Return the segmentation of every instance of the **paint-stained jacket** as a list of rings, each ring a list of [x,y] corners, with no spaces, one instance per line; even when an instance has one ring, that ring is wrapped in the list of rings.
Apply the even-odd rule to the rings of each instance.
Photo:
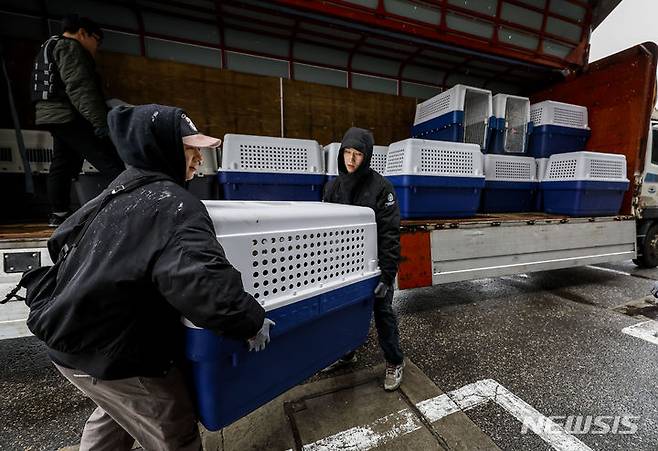
[[[377,225],[378,262],[382,273],[381,281],[388,285],[392,285],[397,272],[400,255],[400,215],[397,200],[393,186],[386,178],[369,167],[373,151],[373,136],[368,130],[352,127],[344,134],[337,160],[339,176],[325,186],[323,201],[368,207],[374,210]],[[364,161],[354,173],[350,174],[345,165],[343,154],[344,148],[353,148],[364,153]]]
[[[181,315],[196,325],[229,337],[244,339],[254,336],[262,325],[265,311],[254,298],[244,291],[240,273],[231,265],[217,240],[211,219],[202,203],[183,188],[186,167],[180,132],[180,109],[155,105],[137,107],[117,107],[109,115],[111,135],[120,154],[129,167],[107,189],[136,178],[156,174],[168,176],[168,180],[152,182],[116,197],[99,213],[76,250],[69,255],[60,270],[64,288],[50,308],[47,317],[53,336],[49,353],[55,362],[80,370],[101,379],[113,379],[137,376],[155,376],[165,374],[181,355],[183,341]],[[53,260],[77,223],[95,207],[98,198],[84,206],[58,228],[47,244]]]

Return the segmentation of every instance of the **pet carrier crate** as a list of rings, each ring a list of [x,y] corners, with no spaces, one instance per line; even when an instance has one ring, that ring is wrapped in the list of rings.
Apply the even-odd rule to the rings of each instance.
[[[218,176],[217,178],[218,166],[218,154],[217,149],[211,148],[201,148],[202,164],[198,167],[194,178],[188,182],[188,190],[200,199],[207,200],[219,200],[220,198]]]
[[[533,124],[533,131],[529,140],[529,154],[537,158],[547,158],[554,154],[575,152],[584,150],[586,142],[590,135],[590,130],[588,126],[588,114],[587,107],[552,101],[544,101],[531,105],[530,110],[531,120]]]
[[[430,140],[408,139],[390,145],[387,157],[386,176],[394,186],[398,199],[402,218],[427,218],[472,216],[476,213],[480,199],[481,190],[484,186],[483,161],[479,146],[475,144],[470,144]]]
[[[540,182],[540,187],[543,197],[544,209],[547,213],[562,214],[578,216],[614,215],[619,213],[624,194],[628,190],[629,182],[627,176],[626,159],[624,155],[583,151],[577,152],[551,155],[544,176]]]
[[[377,264],[377,233],[374,212],[368,208],[334,204],[302,202],[273,202],[205,201],[219,241],[229,260],[241,273],[244,287],[266,309],[266,317],[277,323],[270,331],[271,341],[263,352],[248,352],[247,343],[223,337],[205,329],[199,329],[185,319],[187,340],[186,355],[192,366],[193,385],[201,421],[208,430],[217,430],[240,418],[311,376],[362,344],[367,339],[373,305],[373,291],[380,279]]]
[[[492,102],[492,94],[488,90],[461,85],[455,86],[417,105],[414,123],[412,130],[412,137],[425,139],[478,144],[484,152],[489,141],[490,125],[493,121]]]
[[[536,163],[534,158],[521,156],[489,154],[484,156],[484,163],[485,185],[482,195],[481,210],[486,213],[513,212],[526,212],[535,210],[535,197],[538,187]]]
[[[323,151],[325,159],[325,167],[328,180],[331,180],[338,176],[338,171],[337,160],[340,147],[340,143],[335,142],[328,145],[324,146]],[[386,167],[386,157],[388,150],[388,146],[383,146],[375,145],[373,148],[373,153],[371,160],[370,167],[377,172],[383,175]]]
[[[53,156],[53,140],[51,134],[45,131],[33,130],[22,130],[22,134],[28,161],[30,164],[30,168],[33,173],[48,173]],[[19,149],[14,129],[0,129],[0,172],[13,173],[24,173],[25,170]]]
[[[498,94],[493,97],[493,111],[494,119],[492,122],[491,140],[487,148],[487,153],[502,154],[510,154],[523,155],[527,153],[528,147],[528,140],[533,128],[530,119],[530,102],[528,98],[515,96],[504,94]]]
[[[219,182],[222,188],[224,199],[231,200],[296,200],[319,201],[322,197],[322,189],[325,179],[322,149],[316,141],[311,140],[228,134],[224,138],[221,167],[218,173]]]

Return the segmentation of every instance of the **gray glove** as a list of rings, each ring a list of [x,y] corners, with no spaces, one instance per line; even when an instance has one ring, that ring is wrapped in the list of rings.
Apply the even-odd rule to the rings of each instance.
[[[656,281],[651,289],[651,293],[654,297],[658,298],[658,281]]]
[[[265,318],[262,326],[258,333],[253,337],[247,340],[249,345],[249,351],[256,351],[256,352],[264,350],[266,346],[270,341],[270,328],[276,325],[271,319]]]
[[[388,292],[391,287],[380,281],[374,291],[375,298],[380,299],[386,297],[386,296]]]
[[[94,135],[100,139],[104,139],[108,137],[109,135],[109,127],[105,126],[103,127],[98,127],[94,129]]]

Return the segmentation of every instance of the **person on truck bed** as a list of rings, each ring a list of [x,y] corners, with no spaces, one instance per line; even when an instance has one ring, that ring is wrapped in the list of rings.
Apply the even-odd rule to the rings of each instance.
[[[400,213],[393,187],[389,181],[370,167],[374,140],[370,131],[352,127],[344,135],[338,155],[338,163],[339,176],[325,186],[323,201],[368,207],[374,210],[377,226],[378,262],[382,273],[380,281],[375,290],[374,315],[379,344],[383,352],[386,363],[384,389],[388,391],[396,390],[401,383],[404,365],[404,358],[399,341],[398,319],[392,308],[393,292],[393,285],[397,271],[400,254]],[[356,358],[355,352],[351,352],[329,367],[329,370],[355,362]]]
[[[110,180],[116,178],[125,167],[108,137],[107,112],[99,78],[95,69],[95,56],[103,38],[103,32],[97,24],[88,18],[69,15],[63,19],[63,34],[50,37],[41,47],[35,59],[31,79],[31,96],[35,106],[35,124],[48,130],[53,135],[53,155],[48,178],[48,194],[51,210],[49,225],[56,228],[70,213],[70,198],[71,180],[78,177],[85,159]]]
[[[49,355],[57,368],[70,382],[97,404],[83,431],[80,450],[130,450],[135,439],[148,450],[200,450],[201,446],[194,407],[179,367],[183,357],[184,329],[180,319],[182,315],[198,326],[224,336],[247,341],[250,350],[261,351],[269,341],[269,328],[273,325],[258,302],[244,290],[240,274],[230,263],[216,237],[212,221],[204,205],[184,188],[185,181],[191,179],[201,161],[200,147],[217,147],[221,140],[201,134],[181,109],[157,105],[113,108],[108,117],[111,136],[128,167],[100,196],[85,205],[61,224],[47,244],[54,262],[65,244],[69,247],[76,226],[86,219],[108,192],[114,195],[94,217],[78,245],[71,250],[59,268],[56,288],[47,309],[33,322],[31,313],[28,324],[35,334],[46,342]]]

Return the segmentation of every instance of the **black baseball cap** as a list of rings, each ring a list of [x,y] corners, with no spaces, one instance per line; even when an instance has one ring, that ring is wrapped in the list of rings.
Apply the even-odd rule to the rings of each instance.
[[[196,147],[204,147],[217,148],[221,143],[221,139],[216,138],[200,133],[192,121],[184,112],[181,116],[181,134],[183,143],[189,146]]]

